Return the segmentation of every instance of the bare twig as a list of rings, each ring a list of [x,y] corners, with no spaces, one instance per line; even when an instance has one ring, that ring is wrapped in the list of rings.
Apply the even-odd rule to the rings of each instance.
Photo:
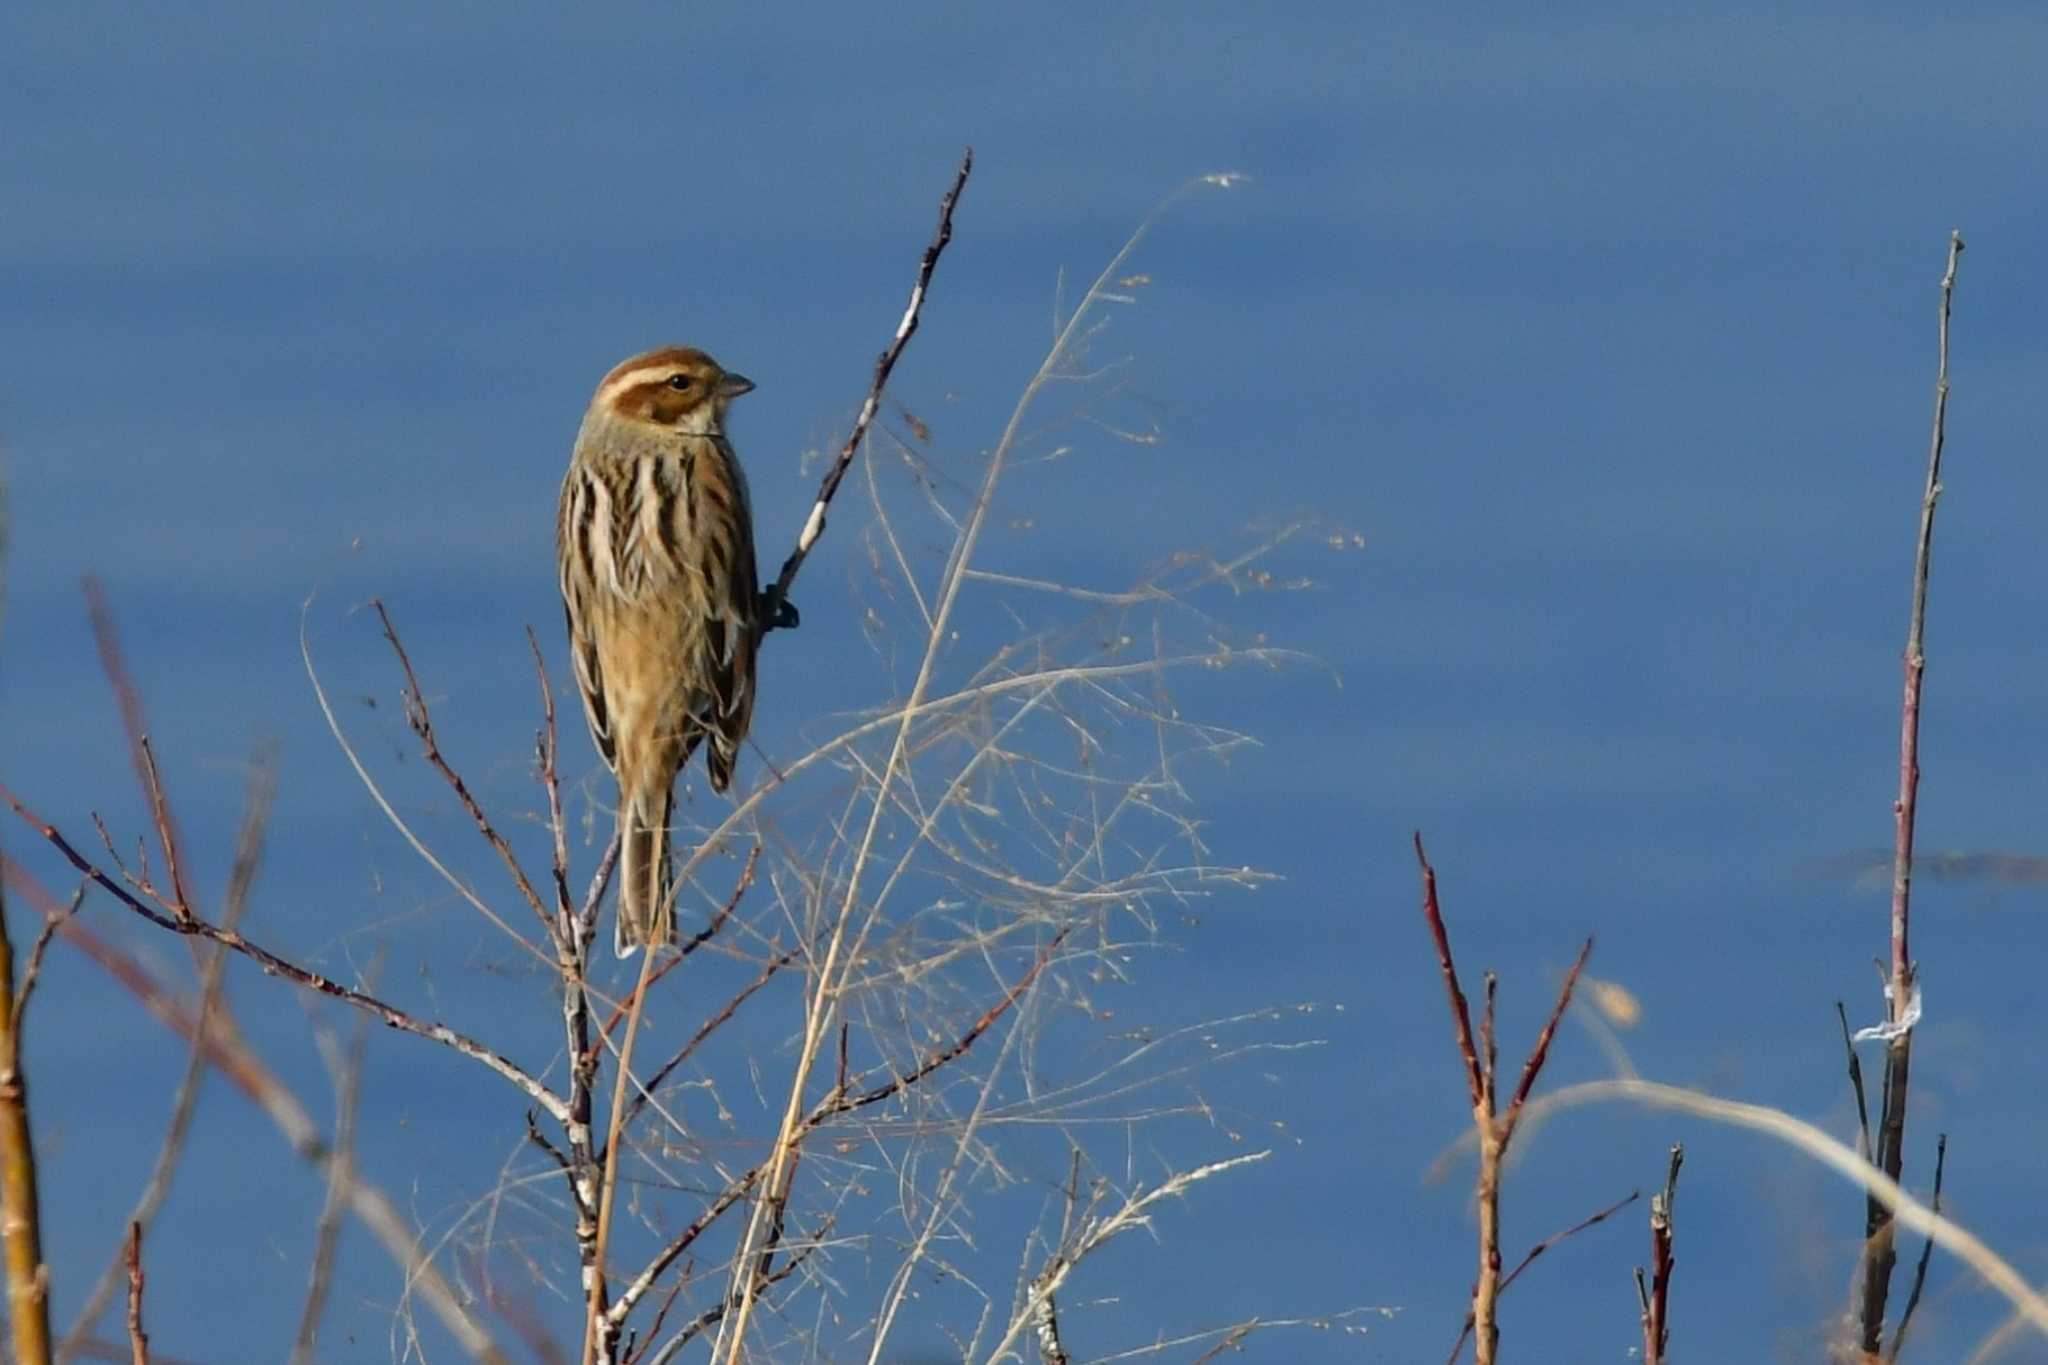
[[[222,911],[222,924],[235,929],[243,919],[262,855],[275,789],[275,755],[265,746],[258,749],[253,765]],[[174,1174],[182,1159],[208,1061],[207,1050],[196,1042],[188,1046],[187,1060],[152,1170],[129,1218],[147,1232],[169,1194]],[[56,1348],[60,1363],[78,1353],[119,1290],[124,1267],[125,1247],[117,1246],[98,1282]],[[209,946],[201,961],[197,1027],[203,1032],[226,1025],[219,1010],[226,955],[225,948]],[[63,928],[69,917],[45,919],[45,936]]]
[[[1063,938],[1063,934],[1052,941],[1015,985],[956,1039],[907,1072],[875,1085],[837,1085],[806,1112],[789,1140],[793,1150],[829,1120],[880,1103],[905,1092],[942,1067],[966,1053],[1030,988]],[[732,1180],[688,1227],[663,1248],[620,1294],[607,1313],[614,1335],[662,1273],[722,1216],[751,1193],[771,1167],[765,1161]],[[751,1256],[757,1270],[763,1249],[772,1250],[774,1242],[764,1238]],[[779,1200],[772,1193],[761,1202],[787,1207],[786,1189]],[[770,1210],[770,1223],[783,1217],[778,1208]]]
[[[1853,1150],[1824,1131],[1773,1107],[1724,1099],[1694,1090],[1633,1078],[1577,1082],[1532,1100],[1530,1112],[1548,1115],[1584,1104],[1620,1100],[1677,1112],[1766,1134],[1809,1156],[1829,1170],[1884,1202],[1898,1225],[1933,1238],[1938,1245],[1964,1262],[1991,1288],[2013,1306],[2021,1323],[2048,1340],[2048,1298],[1985,1242],[1947,1215],[1932,1212]]]
[[[131,1354],[131,1365],[149,1365],[148,1337],[144,1330],[142,1313],[144,1282],[144,1274],[141,1257],[142,1229],[140,1223],[130,1222],[125,1255],[128,1277],[128,1290],[126,1322]]]
[[[1468,1317],[1478,1365],[1494,1365],[1498,1349],[1497,1303],[1503,1287],[1499,1211],[1501,1180],[1507,1152],[1535,1082],[1547,1060],[1549,1049],[1594,944],[1589,936],[1565,978],[1551,1012],[1526,1060],[1505,1114],[1499,1113],[1496,1086],[1496,1043],[1494,1027],[1497,979],[1487,972],[1479,1041],[1475,1046],[1466,999],[1459,980],[1439,902],[1435,874],[1418,831],[1413,840],[1422,880],[1424,915],[1434,941],[1453,1017],[1454,1029],[1467,1078],[1479,1157],[1476,1193],[1478,1220],[1478,1270]]]
[[[10,1009],[11,1014],[10,1029],[18,1034],[23,1016],[40,975],[41,968],[49,946],[61,929],[81,908],[91,883],[89,878],[81,881],[70,902],[60,914],[46,918],[34,942],[18,986],[14,991]]]
[[[605,1157],[598,1169],[599,1182],[596,1236],[594,1247],[594,1273],[586,1287],[587,1313],[582,1355],[583,1365],[595,1365],[599,1360],[611,1360],[617,1325],[606,1314],[604,1266],[621,1163],[620,1136],[632,1058],[656,951],[651,945],[644,952],[616,1068]]]
[[[450,787],[480,832],[505,865],[521,895],[537,915],[545,931],[557,932],[554,920],[520,862],[461,777],[444,756],[440,748],[425,695],[382,599],[371,599],[384,633],[400,665],[405,681],[401,699],[408,724],[421,743],[427,761]]]
[[[1209,1163],[1168,1177],[1150,1190],[1132,1194],[1117,1210],[1104,1217],[1089,1216],[1077,1227],[1070,1242],[1056,1249],[1013,1313],[1003,1335],[983,1359],[986,1365],[1003,1360],[1021,1336],[1036,1330],[1041,1302],[1055,1295],[1084,1260],[1105,1243],[1124,1232],[1149,1225],[1151,1208],[1165,1199],[1180,1197],[1193,1185],[1223,1173],[1268,1159],[1271,1150],[1261,1150]]]
[[[332,1275],[342,1217],[347,1210],[355,1160],[354,1138],[363,1072],[366,1035],[364,1016],[358,1015],[351,1043],[346,1052],[323,1032],[317,1039],[335,1083],[336,1117],[326,1195],[315,1225],[315,1250],[308,1278],[308,1286],[291,1357],[292,1365],[310,1365],[332,1284]]]
[[[72,919],[60,935],[129,992],[163,1025],[204,1052],[206,1061],[261,1109],[295,1154],[324,1174],[331,1155],[306,1107],[228,1025],[225,1000],[208,1027],[199,1022],[214,1011],[188,1012],[139,962]],[[350,1185],[350,1208],[402,1271],[409,1292],[418,1292],[472,1359],[499,1365],[505,1360],[457,1292],[422,1249],[406,1216],[382,1189],[358,1174]],[[8,884],[29,895],[45,918],[61,913],[61,906],[14,860],[0,857]]]
[[[391,1028],[434,1041],[484,1065],[515,1085],[559,1121],[566,1121],[568,1113],[565,1101],[523,1068],[484,1045],[442,1023],[418,1020],[406,1011],[284,959],[233,930],[211,924],[199,918],[179,919],[151,908],[83,856],[56,827],[35,814],[10,790],[0,785],[0,794],[20,817],[55,847],[78,872],[90,877],[129,910],[165,930],[214,942],[252,959],[268,973],[367,1011]]]
[[[1682,1144],[1671,1147],[1666,1183],[1661,1193],[1653,1196],[1650,1217],[1652,1253],[1650,1276],[1646,1287],[1644,1269],[1637,1267],[1635,1277],[1641,1310],[1641,1326],[1644,1340],[1643,1359],[1646,1365],[1664,1365],[1669,1340],[1668,1294],[1673,1265],[1673,1215],[1676,1186],[1683,1160],[1684,1149]]]
[[[1900,740],[1900,785],[1894,808],[1895,833],[1888,983],[1889,1013],[1885,1094],[1877,1144],[1877,1164],[1890,1180],[1898,1180],[1902,1170],[1913,1030],[1920,991],[1909,942],[1910,899],[1919,769],[1918,747],[1925,662],[1924,638],[1934,516],[1942,488],[1941,469],[1949,388],[1950,317],[1958,263],[1964,244],[1959,232],[1952,232],[1939,292],[1937,376],[1929,455],[1916,548],[1909,631],[1903,659],[1904,678]],[[1873,1355],[1882,1348],[1887,1299],[1897,1254],[1890,1212],[1874,1199],[1867,1201],[1860,1318],[1862,1350]]]
[[[1838,1019],[1846,1052],[1848,1074],[1857,1108],[1860,1148],[1867,1160],[1874,1160],[1874,1154],[1871,1146],[1867,1105],[1860,1060],[1851,1036],[1844,1003],[1838,999],[1837,1004]]]
[[[754,881],[762,846],[757,842],[750,851],[732,893],[703,929],[677,945],[674,953],[664,955],[664,960],[646,980],[645,984],[615,1006],[602,1028],[601,1033],[608,1039],[644,993],[719,933],[730,919]]]
[[[627,1107],[623,1125],[629,1128],[646,1106],[649,1096],[712,1035],[727,1023],[744,1003],[768,984],[769,980],[796,959],[803,951],[802,946],[779,952],[767,961],[758,975],[740,990],[718,1011],[707,1019],[677,1053],[653,1072],[644,1083],[637,1085]]]
[[[25,1365],[48,1365],[52,1352],[48,1311],[49,1273],[42,1254],[36,1158],[29,1116],[27,1084],[23,1070],[19,1011],[11,1007],[16,998],[14,951],[7,919],[4,891],[0,891],[0,998],[11,1006],[0,1013],[5,1029],[0,1035],[0,1254],[4,1254],[9,1312],[15,1359]]]
[[[942,198],[934,237],[924,251],[906,308],[888,347],[879,355],[869,390],[852,428],[835,461],[823,477],[815,503],[793,549],[770,588],[762,595],[762,609],[758,615],[762,634],[774,628],[796,624],[793,613],[785,615],[788,593],[803,563],[824,529],[827,509],[852,462],[880,406],[884,390],[898,360],[919,325],[923,305],[937,262],[951,240],[953,212],[974,166],[971,147],[965,153],[952,186]]]
[[[137,780],[150,807],[159,845],[171,882],[171,906],[187,905],[181,872],[181,840],[147,735],[147,722],[140,695],[120,645],[112,611],[103,583],[90,573],[81,580],[89,620],[104,673],[114,691]]]
[[[1450,1004],[1457,1041],[1467,1076],[1470,1100],[1476,1107],[1483,1099],[1485,1080],[1474,1042],[1468,1004],[1459,983],[1447,931],[1439,906],[1435,873],[1427,859],[1419,830],[1413,840],[1417,858],[1422,870],[1425,917],[1433,937]]]
[[[1899,1359],[1908,1328],[1921,1299],[1924,1290],[1935,1241],[1930,1235],[1926,1241],[1918,1261],[1908,1298],[1895,1331],[1887,1359],[1893,1363]],[[1940,1213],[1945,1163],[1947,1133],[1938,1136],[1937,1154],[1930,1205],[1931,1212]]]
[[[1633,1191],[1628,1195],[1582,1220],[1551,1235],[1534,1246],[1501,1280],[1500,1290],[1503,1295],[1526,1269],[1550,1249],[1578,1234],[1599,1224],[1640,1198],[1640,1191]],[[1450,1362],[1456,1362],[1474,1325],[1470,1311],[1448,1358]]]

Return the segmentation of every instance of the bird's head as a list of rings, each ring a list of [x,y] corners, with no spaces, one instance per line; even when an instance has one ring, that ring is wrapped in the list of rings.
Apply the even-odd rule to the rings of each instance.
[[[753,381],[724,369],[707,354],[694,348],[668,347],[646,352],[620,363],[600,382],[592,406],[620,420],[687,433],[702,434],[722,433],[725,411],[730,400],[754,389]]]

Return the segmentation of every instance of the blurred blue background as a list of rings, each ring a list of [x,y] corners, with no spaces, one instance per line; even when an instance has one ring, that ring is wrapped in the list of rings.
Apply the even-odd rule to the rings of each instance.
[[[969,476],[1045,347],[1060,272],[1089,277],[1162,195],[1204,171],[1253,177],[1175,209],[1132,263],[1154,280],[1109,344],[1165,439],[1156,448],[1096,440],[1035,474],[987,550],[994,567],[1119,586],[1162,555],[1309,509],[1366,538],[1365,553],[1315,561],[1320,592],[1248,599],[1231,619],[1332,667],[1203,678],[1190,705],[1263,741],[1195,779],[1217,858],[1286,878],[1178,923],[1115,1006],[1135,1028],[1313,1002],[1287,1036],[1324,1041],[1202,1083],[1225,1121],[1133,1155],[1140,1176],[1279,1140],[1274,1160],[1201,1187],[1077,1279],[1064,1329],[1076,1359],[1221,1323],[1389,1305],[1370,1331],[1255,1335],[1255,1359],[1441,1360],[1460,1319],[1472,1267],[1465,1182],[1422,1179],[1466,1113],[1406,838],[1426,830],[1466,969],[1502,971],[1504,1051],[1518,1056],[1580,937],[1645,1010],[1625,1044],[1643,1072],[1853,1129],[1832,1002],[1873,1021],[1885,899],[1833,861],[1889,843],[1899,675],[1946,233],[1963,228],[1948,476],[1935,549],[1922,848],[2047,855],[2042,419],[2047,21],[2037,6],[1557,6],[1506,18],[1432,6],[614,7],[367,5],[324,13],[270,6],[12,8],[0,20],[0,425],[11,505],[0,753],[6,781],[66,827],[146,828],[76,588],[82,572],[106,579],[182,806],[201,888],[217,901],[252,742],[280,741],[282,798],[251,924],[335,971],[368,969],[417,1007],[452,1016],[520,1000],[546,1049],[552,1006],[531,980],[504,985],[504,946],[395,840],[322,726],[298,655],[299,620],[356,737],[379,763],[410,749],[381,645],[357,606],[381,594],[406,628],[453,747],[489,794],[530,803],[528,623],[560,662],[550,525],[557,482],[591,385],[620,356],[668,340],[701,344],[760,384],[734,416],[768,564],[787,547],[889,330],[963,144],[979,159],[925,322],[893,389]],[[1848,1293],[1861,1196],[1761,1138],[1609,1106],[1563,1115],[1528,1142],[1507,1194],[1508,1255],[1662,1173],[1668,1143],[1686,1141],[1674,1334],[1682,1359],[1809,1359]],[[2041,890],[1929,879],[1915,903],[1929,1014],[1917,1050],[1908,1172],[1924,1188],[1936,1130],[1951,1133],[1948,1206],[2035,1280],[2046,1278]],[[159,1350],[188,1359],[281,1359],[297,1318],[321,1186],[240,1095],[214,1078],[150,1259],[150,1325]],[[106,980],[59,947],[31,1019],[31,1064],[59,1322],[101,1267],[154,1152],[183,1050]],[[509,1094],[427,1043],[373,1037],[360,1135],[365,1165],[424,1226],[442,1230],[520,1152]],[[774,755],[821,713],[886,703],[898,684],[860,633],[863,512],[850,496],[800,584],[804,631],[772,643],[758,739]],[[1546,1257],[1505,1301],[1505,1340],[1529,1360],[1626,1360],[1639,1341],[1630,1273],[1648,1244],[1637,1209]],[[321,1357],[394,1355],[392,1264],[351,1226]],[[272,1064],[330,1112],[307,1011],[289,991],[231,963],[231,996]],[[1921,1359],[1961,1359],[2004,1313],[1954,1262],[1938,1256],[1918,1328]],[[96,899],[87,916],[176,979],[186,954]],[[900,1359],[949,1358],[946,1300],[908,1305]],[[458,811],[421,784],[406,809],[447,846],[468,837]],[[1604,1055],[1571,1027],[1547,1082],[1605,1075]],[[4,846],[66,890],[56,863],[16,824]],[[796,1026],[790,998],[757,1022],[767,1049]],[[880,1277],[838,1302],[858,1321]],[[571,713],[570,767],[593,776]],[[455,1353],[422,1317],[429,1359]]]

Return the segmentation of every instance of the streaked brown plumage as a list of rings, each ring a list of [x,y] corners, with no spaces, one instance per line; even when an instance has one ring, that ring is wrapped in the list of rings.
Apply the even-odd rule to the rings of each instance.
[[[619,891],[615,942],[622,957],[641,945],[674,942],[672,898],[667,887],[673,779],[708,736],[707,764],[713,788],[727,790],[750,722],[754,698],[757,584],[750,509],[743,471],[723,431],[727,403],[754,386],[694,348],[663,348],[628,359],[604,377],[583,422],[557,510],[557,551],[574,671],[594,741],[618,783]]]

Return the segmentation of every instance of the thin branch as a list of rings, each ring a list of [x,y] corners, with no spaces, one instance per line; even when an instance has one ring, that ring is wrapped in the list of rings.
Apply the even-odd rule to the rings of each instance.
[[[554,694],[537,636],[529,625],[526,632],[535,667],[543,709],[543,726],[537,737],[536,751],[538,774],[547,798],[549,828],[552,836],[552,876],[556,893],[558,916],[566,922],[571,914],[571,899],[568,886],[568,864],[567,833],[561,800],[558,770],[558,740]]]
[[[582,1355],[583,1365],[611,1359],[617,1328],[606,1312],[604,1267],[622,1156],[619,1141],[634,1048],[643,1012],[655,951],[651,944],[644,951],[616,1069],[604,1160],[598,1168],[599,1185],[593,1274],[587,1287],[587,1313]]]
[[[1483,1073],[1474,1041],[1468,1004],[1460,985],[1446,927],[1439,907],[1435,872],[1426,855],[1421,835],[1417,830],[1412,839],[1421,871],[1423,887],[1423,910],[1434,941],[1449,1000],[1459,1051],[1466,1071],[1471,1102],[1476,1106],[1481,1103],[1485,1085]]]
[[[172,833],[168,799],[162,781],[153,745],[145,734],[137,741],[142,761],[145,786],[171,885],[171,908],[179,918],[191,916],[191,899],[184,880],[177,842]]]
[[[886,385],[900,356],[919,326],[922,309],[937,262],[951,240],[953,212],[973,168],[973,149],[967,148],[952,185],[941,200],[938,222],[932,241],[924,251],[908,303],[888,347],[879,355],[868,393],[841,451],[822,479],[817,498],[794,547],[770,588],[762,596],[762,609],[758,615],[761,632],[796,624],[793,611],[785,614],[789,591],[804,561],[824,529],[828,506],[856,455],[879,408]]]
[[[1860,1148],[1866,1160],[1875,1160],[1870,1140],[1867,1104],[1860,1061],[1852,1039],[1844,1003],[1838,999],[1836,1005],[1847,1061],[1847,1069],[1857,1109]]]
[[[87,574],[81,584],[102,669],[114,692],[137,780],[150,807],[159,845],[172,885],[172,906],[186,904],[180,869],[182,865],[181,841],[147,736],[148,726],[139,690],[121,648],[109,598],[102,582],[95,575]]]
[[[366,1033],[364,1016],[357,1015],[352,1041],[346,1053],[323,1032],[318,1038],[323,1057],[333,1075],[336,1093],[336,1123],[325,1198],[315,1226],[315,1250],[308,1278],[308,1286],[291,1357],[292,1365],[311,1365],[320,1325],[329,1296],[342,1216],[346,1212],[355,1161],[354,1139],[364,1066]]]
[[[1438,898],[1435,874],[1418,831],[1413,840],[1423,883],[1423,911],[1436,948],[1467,1080],[1479,1158],[1475,1193],[1478,1227],[1478,1266],[1465,1330],[1474,1337],[1477,1365],[1495,1365],[1498,1349],[1497,1303],[1505,1287],[1500,1249],[1500,1195],[1507,1151],[1594,943],[1589,936],[1565,977],[1550,1014],[1526,1059],[1505,1115],[1497,1107],[1496,976],[1486,972],[1478,1043],[1474,1042],[1467,1001],[1463,993]],[[1452,1359],[1461,1351],[1465,1335],[1462,1331]]]
[[[1549,1236],[1534,1246],[1501,1280],[1500,1290],[1503,1295],[1526,1269],[1552,1248],[1582,1232],[1603,1222],[1615,1213],[1639,1199],[1641,1192],[1637,1190],[1582,1220]],[[1448,1359],[1454,1365],[1458,1359],[1474,1325],[1473,1317],[1469,1311]]]
[[[49,1272],[42,1253],[37,1164],[29,1115],[28,1087],[23,1069],[19,1012],[11,1008],[0,1012],[5,1029],[0,1035],[0,1216],[0,1254],[4,1254],[8,1305],[15,1359],[25,1365],[49,1365],[51,1348],[48,1306]],[[0,891],[0,998],[12,1003],[16,998],[14,951],[7,919],[4,891]]]
[[[73,919],[61,932],[64,939],[131,993],[160,1023],[205,1053],[206,1061],[265,1113],[293,1153],[324,1174],[330,1154],[309,1111],[233,1029],[223,1001],[219,1017],[202,1027],[200,1015],[188,1011],[136,960]],[[470,1356],[489,1365],[504,1365],[504,1358],[454,1288],[420,1246],[412,1226],[395,1202],[379,1187],[358,1175],[350,1187],[350,1208],[400,1268],[410,1294],[417,1291]],[[45,918],[60,913],[59,904],[14,860],[0,855],[0,866],[10,884],[29,895]]]
[[[222,925],[231,929],[240,926],[261,860],[276,787],[274,753],[260,745],[254,759],[222,910]],[[169,1195],[174,1175],[183,1157],[209,1057],[206,1047],[197,1038],[189,1044],[187,1058],[155,1162],[128,1220],[148,1230]],[[77,1354],[120,1289],[124,1251],[118,1247],[56,1350],[60,1363]],[[199,1038],[216,1029],[233,1030],[221,1008],[226,950],[214,944],[202,953],[196,1028]],[[45,933],[64,928],[70,920],[53,917],[45,921]]]
[[[148,1337],[144,1330],[142,1313],[144,1282],[144,1274],[141,1257],[142,1228],[140,1224],[131,1222],[126,1243],[126,1263],[128,1275],[128,1290],[126,1322],[131,1354],[131,1365],[148,1365],[149,1359]]]
[[[836,1086],[805,1115],[790,1140],[792,1147],[799,1147],[804,1139],[831,1119],[879,1103],[900,1094],[968,1051],[1029,989],[1066,936],[1064,930],[1043,949],[1027,972],[956,1040],[907,1073],[869,1088],[850,1090],[844,1085]],[[762,1178],[772,1163],[765,1161],[730,1182],[697,1219],[668,1244],[620,1294],[607,1313],[614,1335],[666,1268],[681,1256],[713,1223],[748,1194]],[[770,1202],[786,1206],[786,1192],[779,1201],[770,1196]],[[762,1247],[772,1250],[774,1241],[763,1239]],[[773,1208],[771,1218],[779,1221],[782,1212]],[[737,999],[720,1017],[737,1007]],[[754,1264],[760,1265],[758,1249]],[[699,1037],[711,1030],[708,1024]]]
[[[1904,678],[1900,736],[1900,784],[1895,806],[1895,842],[1890,920],[1889,1009],[1885,1099],[1878,1137],[1877,1166],[1896,1182],[1902,1171],[1914,1019],[1918,1009],[1919,987],[1909,942],[1911,876],[1916,823],[1926,613],[1935,509],[1943,488],[1941,476],[1949,386],[1950,317],[1958,264],[1964,244],[1959,232],[1952,232],[1939,293],[1937,374],[1928,463],[1916,546],[1911,613],[1903,663]],[[1891,1276],[1897,1260],[1891,1213],[1873,1198],[1867,1202],[1860,1319],[1862,1349],[1870,1355],[1881,1350]]]
[[[754,880],[762,846],[758,841],[750,851],[734,889],[725,902],[703,929],[679,945],[674,953],[666,955],[661,965],[646,978],[645,986],[637,989],[614,1007],[600,1032],[608,1039],[638,1001],[643,990],[649,989],[718,934],[732,916]]]
[[[401,699],[406,719],[422,746],[427,761],[448,784],[481,833],[505,865],[519,891],[550,934],[556,932],[555,921],[510,846],[495,827],[463,779],[446,759],[440,748],[425,695],[382,599],[373,598],[371,603],[379,619],[384,635],[398,659],[405,681]],[[553,711],[550,697],[548,711]]]
[[[1158,1202],[1183,1195],[1195,1184],[1227,1172],[1268,1159],[1272,1152],[1266,1149],[1216,1161],[1171,1176],[1149,1191],[1131,1195],[1119,1209],[1103,1218],[1089,1217],[1078,1230],[1072,1244],[1056,1250],[1012,1315],[1004,1334],[983,1359],[985,1365],[994,1365],[1010,1353],[1018,1338],[1028,1331],[1035,1331],[1040,1303],[1060,1291],[1074,1271],[1093,1252],[1123,1232],[1150,1225],[1150,1211]]]
[[[18,986],[14,991],[10,1009],[9,1029],[18,1035],[30,997],[39,979],[41,968],[49,946],[61,929],[81,908],[91,883],[89,879],[83,879],[63,912],[46,918],[34,942]]]
[[[1933,1237],[1929,1237],[1925,1243],[1917,1264],[1909,1296],[1895,1331],[1892,1344],[1887,1356],[1888,1361],[1896,1362],[1899,1358],[1908,1329],[1922,1297],[1934,1247]],[[1930,1205],[1930,1210],[1938,1216],[1941,1206],[1947,1139],[1947,1133],[1938,1136],[1937,1154]]]
[[[768,984],[769,980],[804,952],[802,946],[783,951],[769,959],[755,979],[742,988],[717,1012],[708,1018],[678,1052],[650,1075],[646,1082],[636,1085],[634,1094],[628,1103],[623,1125],[629,1128],[648,1103],[648,1096],[658,1090],[664,1081],[693,1054],[704,1041],[730,1020],[744,1003]]]
[[[281,976],[302,987],[335,998],[373,1015],[391,1028],[436,1042],[478,1062],[514,1084],[559,1121],[567,1121],[567,1104],[542,1082],[510,1060],[442,1023],[422,1021],[394,1006],[297,965],[248,940],[237,931],[213,925],[199,918],[180,920],[151,909],[95,865],[83,857],[56,827],[41,819],[9,789],[0,784],[0,794],[18,815],[56,848],[75,869],[98,883],[131,911],[166,931],[206,939],[250,958],[270,974]]]
[[[1590,956],[1594,941],[1589,935],[1563,981],[1553,1009],[1525,1063],[1518,1084],[1507,1111],[1501,1120],[1503,1147],[1511,1137],[1536,1079],[1544,1065],[1558,1026],[1571,1001],[1577,982]]]
[[[1669,1342],[1668,1296],[1673,1266],[1673,1222],[1676,1186],[1684,1156],[1682,1143],[1671,1147],[1666,1185],[1652,1200],[1650,1218],[1652,1251],[1649,1283],[1646,1291],[1643,1270],[1638,1266],[1635,1274],[1641,1310],[1641,1326],[1644,1340],[1643,1357],[1645,1365],[1664,1365]]]

